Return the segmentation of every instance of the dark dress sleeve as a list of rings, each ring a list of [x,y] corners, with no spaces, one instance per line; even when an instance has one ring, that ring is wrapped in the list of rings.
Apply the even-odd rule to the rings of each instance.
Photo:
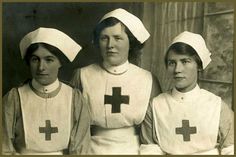
[[[230,155],[234,153],[234,113],[225,102],[222,101],[220,117],[219,132],[219,138],[220,150],[222,155]]]
[[[80,89],[78,90],[82,91],[82,87],[80,75],[80,69],[78,68],[79,69],[75,69],[73,73],[72,78],[70,81],[70,85],[75,88]]]
[[[152,99],[158,95],[162,92],[159,81],[152,73],[152,88],[150,97],[150,101],[147,109],[145,117],[141,125],[140,139],[142,144],[148,144],[153,143],[151,144],[157,143],[157,139],[155,135],[153,119],[151,104]]]
[[[153,100],[151,99],[157,96],[161,93],[162,93],[162,91],[159,80],[158,81],[157,77],[155,77],[152,73],[152,81],[153,79],[152,84],[152,89],[150,97],[150,100]]]
[[[158,142],[157,137],[155,132],[155,128],[154,124],[155,125],[153,121],[153,116],[151,107],[151,103],[148,107],[145,117],[144,121],[142,122],[141,127],[140,138],[141,144],[157,144]]]
[[[20,100],[18,92],[16,88],[12,88],[3,98],[2,109],[3,109],[2,114],[2,137],[3,138],[2,143],[2,153],[6,155],[12,155],[17,154],[16,150],[14,146],[16,135],[17,119],[21,119],[19,118],[20,114]]]
[[[141,125],[140,139],[141,145],[139,150],[139,154],[144,155],[163,155],[166,153],[162,151],[159,145],[159,144],[155,129],[155,122],[153,118],[152,106],[152,102],[149,103],[151,104],[149,104],[145,118]]]
[[[83,96],[79,90],[74,90],[73,93],[74,91],[73,97],[74,95],[73,104],[73,125],[71,133],[70,141],[69,146],[69,154],[86,154],[88,150],[90,143],[91,136],[90,131],[90,115],[88,107],[88,105],[85,100]]]

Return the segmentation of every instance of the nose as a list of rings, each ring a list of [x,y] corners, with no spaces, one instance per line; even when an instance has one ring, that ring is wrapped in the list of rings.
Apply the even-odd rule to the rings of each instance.
[[[43,60],[39,61],[39,64],[38,69],[41,71],[45,70],[45,64]]]
[[[108,41],[107,48],[108,46],[108,49],[114,48],[114,41],[111,37]]]
[[[182,72],[183,66],[181,63],[176,63],[175,70],[174,68],[175,72],[176,73]]]

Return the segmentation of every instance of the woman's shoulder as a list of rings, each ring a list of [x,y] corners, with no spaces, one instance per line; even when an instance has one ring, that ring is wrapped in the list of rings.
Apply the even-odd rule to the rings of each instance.
[[[5,94],[9,94],[18,93],[18,89],[24,87],[28,85],[31,80],[32,79],[28,79],[19,84],[14,87],[13,87]]]
[[[92,64],[91,64],[81,68],[80,70],[83,71],[97,71],[101,69],[101,67],[98,63],[94,63]]]
[[[200,91],[201,96],[206,97],[218,99],[221,99],[221,97],[205,89],[201,88]]]
[[[18,89],[22,86],[18,87],[19,86],[15,87],[14,87],[9,90],[3,97],[3,102],[8,102],[9,101],[13,102],[14,100],[19,99],[19,90]]]
[[[14,87],[10,89],[4,96],[5,97],[8,95],[16,95],[14,94],[18,93],[18,87]]]
[[[131,63],[129,65],[131,70],[132,68],[133,70],[133,71],[145,74],[146,75],[150,75],[151,76],[152,75],[151,72],[138,66]]]
[[[169,97],[171,97],[171,90],[168,90],[168,91],[161,93],[155,97],[154,97],[152,101],[161,101],[167,99]]]

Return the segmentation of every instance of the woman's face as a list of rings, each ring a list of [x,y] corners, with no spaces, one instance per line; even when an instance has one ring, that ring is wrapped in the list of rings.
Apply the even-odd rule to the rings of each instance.
[[[30,64],[30,68],[32,76],[37,82],[43,85],[48,85],[52,83],[57,79],[58,75],[59,68],[61,67],[61,64],[58,58],[45,48],[41,46],[39,46],[39,48],[35,51],[33,52],[29,62]]]
[[[187,55],[179,54],[178,54],[174,51],[170,50],[170,51],[167,58],[167,69],[174,81],[176,89],[180,91],[181,92],[187,92],[193,89],[196,85],[197,84],[198,68],[197,64],[193,57]]]
[[[124,63],[128,60],[129,47],[130,47],[129,43],[129,39],[127,34],[126,34],[124,26],[119,23],[118,23],[113,26],[107,27],[102,30],[100,34],[99,41],[99,45],[102,57],[103,57],[104,62],[108,63],[107,64],[115,66],[120,65]]]

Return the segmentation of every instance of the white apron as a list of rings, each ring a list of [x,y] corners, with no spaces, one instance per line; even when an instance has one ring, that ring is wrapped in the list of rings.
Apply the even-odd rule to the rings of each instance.
[[[60,151],[68,147],[69,139],[70,135],[71,121],[71,115],[72,93],[72,88],[62,83],[61,88],[59,92],[55,97],[49,98],[43,98],[39,96],[33,92],[28,84],[24,86],[19,88],[19,92],[21,104],[22,113],[24,130],[26,149],[23,149],[22,152],[24,154],[38,154],[42,153],[51,154],[62,154]]]
[[[172,93],[164,93],[155,98],[152,103],[155,126],[156,131],[160,147],[165,152],[169,154],[188,154],[199,153],[209,151],[210,154],[218,154],[216,147],[219,126],[221,106],[221,99],[217,96],[205,90],[201,89],[197,86],[194,90],[184,94],[179,92],[175,89],[172,90]]]
[[[91,124],[100,128],[92,138],[91,150],[90,153],[93,154],[138,154],[139,142],[138,136],[135,132],[134,126],[139,125],[144,118],[146,112],[150,97],[152,84],[152,77],[150,73],[130,63],[129,66],[128,71],[122,74],[118,75],[111,74],[106,71],[98,65],[94,64],[87,67],[81,69],[81,79],[84,97],[85,96],[90,104],[90,108],[92,120]]]

